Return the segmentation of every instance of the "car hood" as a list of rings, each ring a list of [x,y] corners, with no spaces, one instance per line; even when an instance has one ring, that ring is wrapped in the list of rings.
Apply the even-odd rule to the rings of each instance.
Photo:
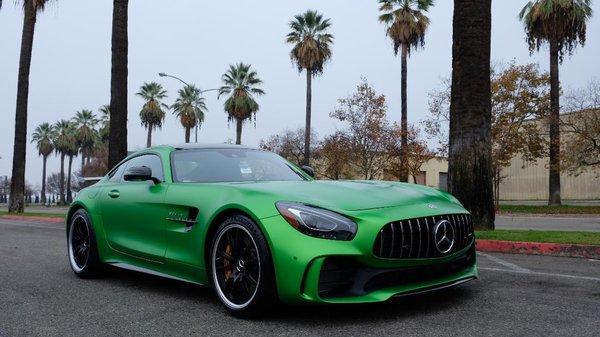
[[[229,183],[236,187],[252,194],[267,194],[276,201],[293,201],[336,210],[354,211],[414,204],[420,204],[439,201],[458,203],[455,199],[448,194],[435,189],[420,185],[385,181],[323,181],[314,180],[310,181],[284,181]]]

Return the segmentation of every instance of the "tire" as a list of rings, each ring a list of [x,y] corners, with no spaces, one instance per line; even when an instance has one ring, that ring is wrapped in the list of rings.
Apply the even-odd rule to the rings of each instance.
[[[69,261],[71,268],[76,275],[81,278],[94,278],[100,276],[102,269],[102,264],[99,258],[96,240],[91,220],[87,212],[83,209],[79,209],[73,215],[70,220],[67,229],[67,245]]]
[[[264,236],[256,224],[248,217],[237,215],[228,218],[220,224],[213,238],[210,253],[210,278],[217,296],[227,311],[234,316],[242,318],[254,318],[260,316],[278,304],[273,264],[269,248]]]

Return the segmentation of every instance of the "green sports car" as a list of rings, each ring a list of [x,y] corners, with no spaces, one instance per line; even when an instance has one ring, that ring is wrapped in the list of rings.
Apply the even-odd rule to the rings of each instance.
[[[130,155],[95,184],[82,190],[71,206],[67,216],[67,237],[69,262],[76,275],[84,278],[98,276],[107,264],[213,287],[218,297],[228,311],[237,316],[256,316],[277,303],[359,303],[384,301],[394,297],[453,286],[477,278],[473,223],[470,215],[453,196],[435,189],[413,184],[381,181],[321,181],[313,179],[314,173],[310,167],[298,168],[277,155],[266,151],[233,145],[186,145],[178,146],[156,146]]]

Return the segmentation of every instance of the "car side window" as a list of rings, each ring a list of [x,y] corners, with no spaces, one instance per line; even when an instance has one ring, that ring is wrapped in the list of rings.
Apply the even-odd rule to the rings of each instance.
[[[158,155],[150,154],[147,154],[135,157],[128,161],[126,168],[145,166],[151,169],[153,177],[154,177],[161,181],[164,181],[164,175],[161,160]]]
[[[126,166],[127,166],[128,162],[125,162],[119,166],[114,170],[110,173],[109,172],[109,177],[108,181],[113,182],[118,182],[120,181]]]

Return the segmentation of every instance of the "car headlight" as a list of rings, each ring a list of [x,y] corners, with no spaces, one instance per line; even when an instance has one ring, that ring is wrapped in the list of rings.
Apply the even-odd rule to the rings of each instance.
[[[337,213],[319,208],[305,205],[300,203],[284,202],[277,202],[276,206],[278,210],[287,222],[297,230],[307,235],[324,239],[339,240],[351,240],[357,232],[357,225],[351,220]]]

